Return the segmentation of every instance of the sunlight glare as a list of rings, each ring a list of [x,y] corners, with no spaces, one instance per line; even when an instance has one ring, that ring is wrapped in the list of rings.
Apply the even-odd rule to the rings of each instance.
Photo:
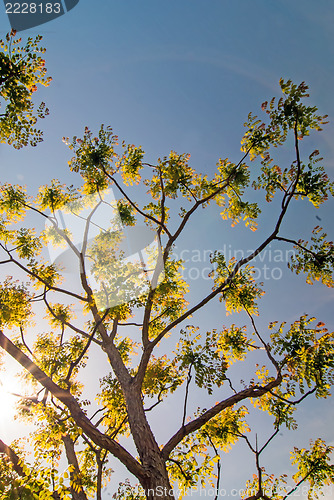
[[[9,376],[5,373],[0,373],[0,429],[6,428],[9,424],[13,422],[15,413],[15,404],[19,398],[14,394],[18,392],[18,381],[11,375]]]

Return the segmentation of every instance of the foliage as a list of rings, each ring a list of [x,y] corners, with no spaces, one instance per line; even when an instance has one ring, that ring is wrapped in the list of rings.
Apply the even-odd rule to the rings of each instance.
[[[6,104],[4,111],[0,116],[0,141],[10,144],[19,149],[29,144],[35,147],[42,139],[42,132],[34,127],[38,118],[44,118],[49,112],[43,101],[35,111],[32,99],[33,94],[37,89],[39,84],[48,86],[52,77],[46,77],[45,61],[42,56],[46,50],[38,45],[43,37],[28,38],[25,46],[20,45],[21,39],[15,37],[16,33],[13,29],[12,32],[6,36],[6,40],[0,42],[1,51],[0,56],[0,95]]]

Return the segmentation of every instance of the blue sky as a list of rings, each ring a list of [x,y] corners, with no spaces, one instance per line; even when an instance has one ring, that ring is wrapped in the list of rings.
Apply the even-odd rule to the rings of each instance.
[[[81,0],[77,7],[59,19],[22,33],[23,37],[42,33],[48,70],[53,79],[51,86],[38,92],[38,99],[46,101],[51,113],[42,123],[46,140],[36,148],[17,151],[0,144],[0,160],[1,182],[25,183],[33,194],[39,185],[55,178],[70,184],[80,182],[68,169],[69,152],[61,140],[63,136],[82,135],[85,125],[97,131],[101,123],[112,126],[121,139],[142,146],[151,162],[173,150],[192,154],[192,165],[202,172],[213,173],[219,156],[236,162],[240,157],[240,140],[243,134],[243,124],[249,111],[258,112],[261,102],[279,93],[279,77],[290,78],[298,83],[304,80],[310,86],[311,102],[319,107],[320,113],[327,113],[331,122],[322,133],[311,138],[309,144],[302,144],[302,152],[309,153],[316,145],[323,155],[328,172],[334,179],[334,146],[333,135],[334,101],[332,95],[334,84],[334,12],[331,1],[245,0],[226,1],[222,0],[133,0],[97,1]],[[298,277],[291,275],[284,262],[269,266],[281,268],[282,280],[269,279],[265,282],[268,292],[261,303],[259,324],[263,327],[272,319],[293,321],[306,311],[333,325],[332,305],[334,296],[332,291],[320,286],[309,287]],[[188,262],[188,266],[200,269],[205,265],[204,251],[230,245],[234,248],[253,248],[267,231],[277,208],[274,203],[263,212],[258,233],[251,234],[238,227],[235,231],[222,224],[214,210],[201,214],[195,228],[190,229],[177,251],[198,249],[202,256],[200,264]],[[334,232],[332,213],[334,206],[332,201],[317,211],[305,203],[295,207],[285,227],[286,235],[294,236],[297,227],[306,236],[317,223],[316,214],[332,237]],[[333,441],[334,436],[329,427],[334,411],[332,402],[321,403],[321,417],[316,415],[314,403],[301,416],[306,435],[312,437],[321,429],[321,435]],[[217,326],[211,318],[226,320],[225,312],[213,304],[205,318],[196,319],[206,328]],[[3,5],[0,5],[0,31],[3,38],[10,28]],[[275,463],[282,463],[286,444],[277,446],[271,458]],[[191,280],[193,301],[202,294],[202,280]],[[232,477],[238,459],[237,455],[226,467]],[[279,157],[284,161],[293,160],[291,152],[285,152]],[[302,442],[303,431],[295,439]],[[292,297],[287,290],[295,290]]]
[[[321,110],[330,114],[334,110],[330,92],[333,87],[333,38],[330,30],[333,17],[329,2],[255,1],[251,3],[240,0],[235,2],[186,0],[109,2],[81,0],[75,8],[64,16],[38,28],[29,30],[29,35],[42,33],[47,50],[47,66],[54,79],[52,86],[39,94],[47,100],[52,115],[43,123],[46,140],[38,149],[12,154],[2,145],[0,151],[3,165],[13,165],[13,175],[25,174],[32,169],[47,181],[52,174],[66,178],[67,150],[60,142],[62,136],[80,134],[85,124],[95,129],[102,123],[111,124],[119,136],[130,142],[141,145],[153,159],[173,149],[191,153],[197,167],[202,170],[212,171],[219,156],[224,155],[239,158],[239,140],[243,133],[242,125],[249,111],[257,111],[260,102],[278,92],[278,81],[281,76],[291,78],[298,82],[304,80],[310,85],[312,98]],[[3,9],[0,27],[3,34],[10,28]],[[328,138],[328,151],[332,165],[333,150]],[[17,167],[22,154],[25,158],[21,168]],[[324,137],[332,136],[328,126]],[[49,154],[51,147],[54,154],[51,159]]]

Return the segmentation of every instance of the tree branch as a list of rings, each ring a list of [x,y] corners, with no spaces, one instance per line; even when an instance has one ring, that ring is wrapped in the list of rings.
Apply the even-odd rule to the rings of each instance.
[[[75,332],[83,336],[88,339],[90,339],[90,334],[84,331],[73,325],[69,322],[65,321],[61,316],[56,315],[54,311],[48,302],[46,298],[46,291],[47,293],[46,289],[44,295],[43,299],[48,309],[53,316],[54,318],[59,320],[65,325]],[[100,346],[102,346],[102,342],[98,340],[93,338],[92,341],[96,344]]]
[[[5,454],[9,459],[12,465],[14,470],[19,476],[24,477],[25,475],[23,468],[20,463],[20,459],[13,449],[7,445],[0,439],[0,453]]]
[[[30,276],[34,278],[41,283],[45,285],[45,287],[49,290],[51,290],[68,295],[82,301],[86,302],[87,300],[86,298],[79,295],[73,292],[54,286],[50,285],[47,281],[42,278],[28,268],[12,257],[12,256],[6,248],[0,243],[1,248],[10,256],[10,262],[16,265],[26,273]]]
[[[171,234],[163,223],[154,217],[142,211],[130,198],[125,192],[116,179],[108,173],[104,167],[102,165],[102,169],[104,173],[116,186],[121,193],[130,204],[139,214],[155,223],[156,225],[161,227],[165,231],[168,236],[171,236]]]
[[[191,372],[193,364],[191,363],[188,370],[188,374],[187,378],[185,396],[183,410],[182,427],[184,427],[186,419],[187,404],[189,391],[189,387],[192,377]]]
[[[264,386],[256,386],[250,387],[218,403],[198,417],[179,429],[164,446],[161,453],[165,460],[168,458],[171,452],[182,440],[186,436],[202,427],[207,422],[223,410],[232,406],[247,398],[257,398],[262,396],[281,383],[282,377],[279,372],[276,378]]]
[[[275,397],[289,405],[296,405],[303,401],[303,400],[311,394],[315,392],[317,388],[317,386],[316,386],[311,390],[307,391],[301,398],[295,401],[292,401],[285,398],[277,394],[272,391],[269,391],[271,395]]]
[[[83,489],[82,485],[81,474],[77,458],[74,447],[74,443],[71,438],[68,434],[64,434],[62,437],[63,442],[65,447],[65,451],[68,463],[71,467],[70,474],[70,489],[73,500],[87,500],[87,497]]]

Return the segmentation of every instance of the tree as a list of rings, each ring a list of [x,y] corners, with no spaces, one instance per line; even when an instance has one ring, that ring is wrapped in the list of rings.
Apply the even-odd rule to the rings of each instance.
[[[299,144],[312,130],[319,131],[327,116],[318,116],[316,107],[307,106],[307,85],[280,80],[283,97],[263,103],[264,121],[249,113],[239,164],[220,158],[213,178],[196,173],[189,164],[189,156],[172,152],[153,165],[146,162],[142,148],[118,143],[110,127],[102,126],[96,138],[87,127],[82,139],[65,140],[73,154],[68,166],[82,178],[80,188],[62,185],[56,180],[41,188],[35,198],[28,196],[22,186],[1,185],[1,265],[18,278],[8,277],[0,284],[0,347],[21,365],[31,392],[20,397],[18,411],[20,417],[37,423],[30,440],[35,456],[31,465],[18,441],[11,446],[0,441],[2,498],[101,498],[103,484],[113,474],[108,461],[116,457],[140,483],[121,482],[116,497],[120,499],[174,499],[172,486],[186,491],[200,482],[220,489],[220,456],[238,441],[244,441],[254,458],[255,474],[245,487],[243,499],[286,499],[303,484],[308,484],[310,498],[315,498],[324,484],[334,483],[334,467],[330,462],[332,448],[319,438],[307,449],[293,449],[292,460],[297,467],[292,490],[286,477],[266,474],[261,456],[283,427],[295,428],[294,410],[308,397],[325,398],[330,395],[334,363],[333,336],[322,322],[304,314],[290,325],[271,321],[268,334],[257,327],[257,303],[264,291],[253,274],[252,261],[274,241],[296,249],[289,266],[293,272],[305,274],[308,284],[316,280],[331,288],[334,247],[320,227],[314,229],[310,242],[282,235],[282,225],[293,201],[307,199],[318,208],[334,190],[324,170],[317,149],[303,162]],[[264,192],[267,202],[280,197],[280,209],[269,233],[251,254],[236,261],[217,251],[212,254],[212,287],[196,305],[186,303],[187,284],[181,275],[182,261],[173,257],[173,247],[200,209],[215,203],[220,207],[222,219],[234,225],[242,221],[255,231],[260,205],[244,200],[251,186]],[[177,389],[185,392],[179,427],[164,444],[158,443],[147,415]],[[207,332],[187,323],[193,317],[217,297],[229,312],[246,312],[250,327],[233,324]],[[86,362],[97,353],[107,359],[111,372],[101,379],[96,412],[89,409],[94,402],[83,399]],[[270,414],[273,421],[273,433],[259,445],[246,421],[252,406]],[[135,231],[135,240],[145,230],[139,226],[141,220],[153,232],[145,256],[137,247],[138,259],[128,258],[124,239],[127,231]],[[232,364],[245,362],[250,353],[258,355],[259,366],[243,386],[230,378]],[[63,282],[59,256],[49,261],[46,246],[65,245],[69,264],[79,281],[77,289],[72,277]],[[213,397],[211,408],[199,408],[195,415],[189,415],[188,402],[192,383]],[[285,169],[273,164],[272,150],[285,144],[291,136],[296,159]],[[61,219],[68,215],[83,225],[83,238],[78,244],[75,223],[71,232]],[[113,213],[107,227],[97,224],[94,217],[100,207]],[[24,222],[34,215],[45,221],[45,228],[38,234]],[[132,197],[144,185],[148,199],[143,207]],[[44,307],[51,327],[46,333],[38,333]],[[251,162],[260,161],[261,171],[252,184]],[[169,336],[175,341],[175,351],[163,346]],[[61,474],[59,462],[65,455],[68,469]],[[40,63],[30,67],[32,80],[40,68]],[[14,103],[10,114],[19,116],[21,108]],[[118,193],[118,199],[110,199],[110,188]],[[34,45],[28,57],[36,61]],[[86,316],[77,318],[79,307]],[[35,313],[37,326],[31,321]],[[5,131],[1,137],[12,137]],[[132,452],[131,438],[136,451]]]

